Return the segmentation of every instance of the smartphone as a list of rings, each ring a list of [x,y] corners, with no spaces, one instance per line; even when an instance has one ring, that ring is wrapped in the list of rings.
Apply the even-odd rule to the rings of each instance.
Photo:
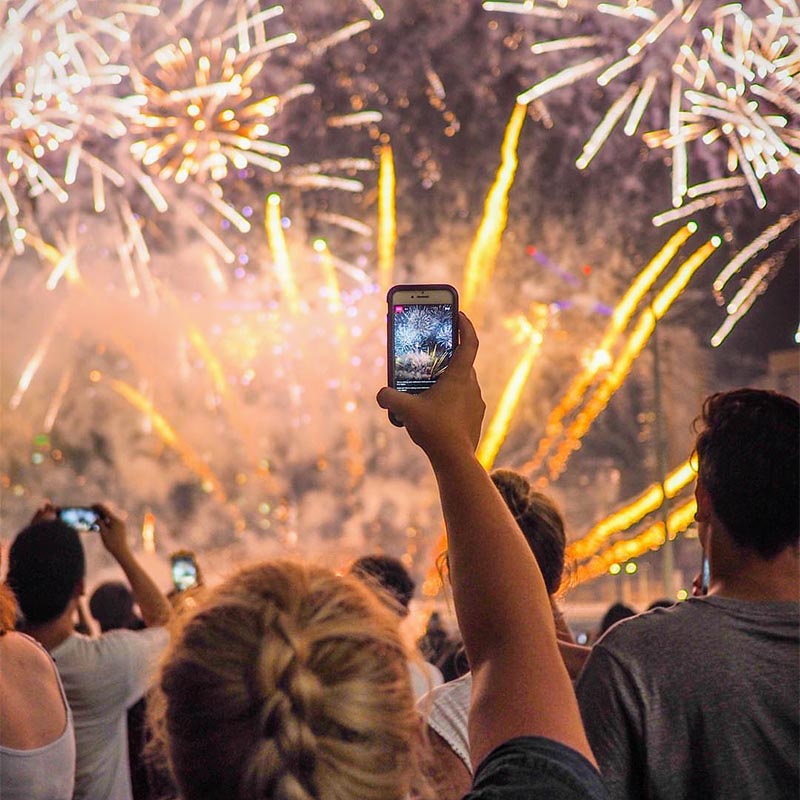
[[[454,287],[444,284],[425,285],[396,285],[388,291],[387,339],[388,347],[387,361],[389,386],[400,391],[419,393],[432,387],[447,366],[457,345],[458,335],[458,294]],[[390,414],[390,420],[397,426],[403,425]]]
[[[94,531],[96,532],[100,530],[99,524],[100,516],[95,510],[89,507],[66,507],[58,509],[58,517],[62,522],[79,531],[83,532]]]
[[[702,557],[701,566],[701,595],[707,595],[708,593],[710,581],[710,573],[708,557],[704,553]]]
[[[199,585],[199,579],[197,563],[194,554],[188,551],[184,551],[171,554],[171,572],[174,587],[176,591],[181,592]]]

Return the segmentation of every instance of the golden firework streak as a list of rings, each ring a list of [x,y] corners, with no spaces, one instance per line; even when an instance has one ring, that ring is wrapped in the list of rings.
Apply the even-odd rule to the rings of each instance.
[[[672,540],[691,525],[696,511],[696,502],[693,498],[669,514],[665,531],[664,523],[660,521],[648,527],[634,538],[616,542],[602,553],[593,557],[589,562],[576,568],[573,578],[573,587],[604,574],[612,564],[623,562],[636,557],[648,551],[660,548],[668,538]]]
[[[341,300],[341,293],[331,253],[325,240],[319,239],[314,242],[314,249],[319,254],[328,295],[328,309],[333,317],[337,343],[337,352],[341,369],[341,382],[340,397],[343,407],[348,453],[347,468],[353,486],[363,477],[365,471],[363,453],[363,443],[355,422],[357,405],[355,394],[349,386],[348,375],[350,364],[350,356],[348,332],[343,317],[344,307]]]
[[[519,320],[524,329],[524,335],[528,340],[528,344],[512,373],[504,389],[494,414],[481,440],[476,454],[478,459],[485,469],[490,470],[506,436],[536,358],[540,350],[543,339],[543,331],[547,324],[547,312],[542,309],[537,315],[537,319],[532,323],[523,317]]]
[[[379,281],[384,293],[388,291],[392,281],[397,234],[396,230],[395,173],[392,149],[390,145],[383,145],[380,152],[379,187],[379,214],[378,237]]]
[[[501,163],[494,182],[486,198],[483,215],[467,259],[462,295],[462,309],[468,313],[473,313],[473,307],[481,290],[486,287],[492,275],[500,246],[501,238],[507,222],[508,194],[513,184],[518,162],[517,155],[517,148],[524,121],[527,113],[527,105],[517,103],[508,122],[501,147]]]
[[[653,483],[635,499],[598,523],[582,538],[573,542],[568,546],[566,556],[568,561],[582,561],[595,554],[606,541],[613,535],[627,529],[650,513],[658,509],[666,498],[673,498],[696,477],[696,472],[691,457],[666,476],[662,487],[661,483]]]
[[[181,457],[186,466],[201,478],[204,486],[209,488],[212,495],[221,502],[226,502],[226,494],[219,479],[204,460],[186,443],[179,436],[163,415],[156,409],[151,401],[127,383],[113,378],[108,380],[111,388],[146,416],[150,421],[154,429],[165,444],[175,450]]]
[[[563,397],[551,412],[545,427],[545,435],[540,441],[533,457],[519,469],[524,475],[539,469],[555,442],[563,431],[563,421],[580,403],[585,393],[600,371],[611,363],[611,350],[626,327],[641,300],[681,247],[697,229],[695,222],[689,222],[676,232],[641,271],[624,295],[614,310],[609,324],[600,343],[584,368],[572,381]]]
[[[217,392],[223,397],[227,395],[227,384],[224,370],[221,363],[212,350],[203,333],[189,317],[178,300],[171,291],[167,290],[165,286],[160,285],[161,296],[165,298],[180,319],[186,331],[188,338],[203,360]]]
[[[567,429],[564,440],[547,464],[550,481],[556,479],[565,469],[568,458],[579,445],[580,440],[626,378],[633,363],[647,343],[655,328],[656,323],[663,316],[680,294],[696,271],[721,244],[720,237],[714,236],[681,264],[676,272],[646,310],[642,312],[629,338],[611,370],[595,390],[592,396]]]
[[[281,205],[280,196],[273,193],[267,197],[265,220],[265,224],[269,247],[273,257],[275,272],[282,292],[292,314],[297,315],[300,310],[300,304],[298,290],[295,282],[291,263],[281,221]]]
[[[143,548],[146,553],[156,553],[155,530],[155,516],[148,510],[144,515],[141,534]]]

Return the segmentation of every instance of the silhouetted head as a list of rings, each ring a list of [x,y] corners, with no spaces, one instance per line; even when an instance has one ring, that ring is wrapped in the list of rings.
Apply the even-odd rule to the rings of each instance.
[[[135,626],[136,618],[134,611],[134,600],[131,590],[125,583],[118,581],[110,581],[99,585],[92,594],[89,603],[90,612],[100,625],[102,633],[111,630],[129,628]]]
[[[10,549],[7,582],[14,593],[26,623],[33,625],[46,623],[59,617],[65,610],[85,577],[85,560],[84,551],[77,532],[59,519],[38,521],[19,532]]]
[[[409,612],[409,606],[415,590],[415,584],[404,564],[398,558],[381,554],[362,556],[354,562],[350,569],[350,573],[389,594],[394,601],[393,605],[400,616],[407,616]]]

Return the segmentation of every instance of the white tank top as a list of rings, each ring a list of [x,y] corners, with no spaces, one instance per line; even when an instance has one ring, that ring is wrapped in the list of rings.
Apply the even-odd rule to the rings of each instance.
[[[45,746],[28,750],[21,750],[0,746],[0,794],[3,800],[71,800],[73,794],[75,770],[75,743],[72,713],[65,696],[63,687],[55,665],[52,664],[66,712],[66,727],[59,737]],[[41,645],[30,637],[26,637],[45,652]]]

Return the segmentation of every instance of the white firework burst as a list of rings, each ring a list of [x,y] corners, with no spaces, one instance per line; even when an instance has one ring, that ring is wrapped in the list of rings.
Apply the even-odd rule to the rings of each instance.
[[[754,0],[746,6],[737,2],[722,6],[710,0],[630,0],[623,4],[563,0],[548,16],[561,18],[572,27],[568,36],[537,41],[530,48],[535,55],[577,57],[518,96],[519,103],[528,103],[589,77],[600,86],[622,87],[589,138],[575,164],[584,170],[624,118],[623,133],[632,137],[645,125],[667,127],[644,134],[648,145],[671,149],[673,165],[672,201],[677,208],[687,196],[697,197],[703,190],[691,193],[687,178],[689,141],[708,146],[724,136],[729,145],[722,174],[741,170],[743,176],[735,176],[735,185],[748,184],[759,206],[764,204],[759,179],[784,168],[797,168],[798,70],[798,11],[796,0]],[[534,2],[518,3],[483,3],[486,10],[533,15]],[[583,30],[580,22],[591,23],[591,31]]]

